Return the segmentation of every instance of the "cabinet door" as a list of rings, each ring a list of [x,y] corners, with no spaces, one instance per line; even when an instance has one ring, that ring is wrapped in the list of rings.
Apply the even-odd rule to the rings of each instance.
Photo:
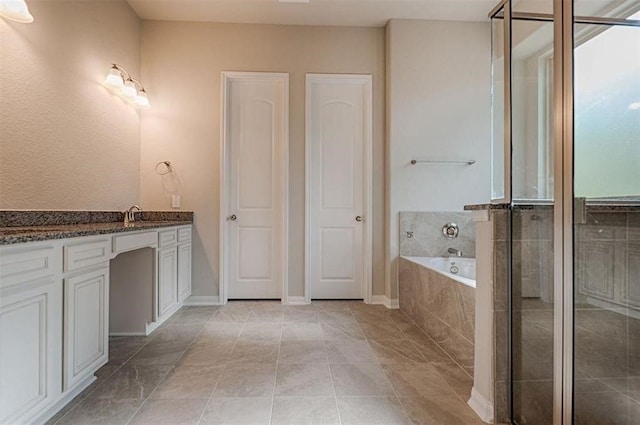
[[[62,281],[52,278],[40,281],[25,283],[11,291],[3,291],[0,295],[0,423],[5,424],[30,423],[30,419],[41,412],[51,403],[58,399],[62,391],[62,296]]]
[[[578,257],[577,271],[579,290],[581,294],[609,301],[614,301],[615,290],[614,270],[615,264],[615,242],[595,241],[586,241],[577,243],[577,259]]]
[[[191,278],[192,256],[191,254],[192,250],[191,243],[178,246],[178,298],[180,302],[184,300],[191,295]]]
[[[622,259],[619,269],[621,289],[620,294],[621,301],[626,305],[633,307],[640,307],[640,284],[639,280],[640,272],[640,242],[636,241],[630,241],[621,251]]]
[[[170,248],[158,250],[158,316],[162,316],[171,310],[177,303],[177,246]]]
[[[108,267],[106,267],[65,279],[65,326],[64,363],[65,367],[64,378],[64,389],[68,390],[94,372],[108,361],[108,351],[109,271]]]

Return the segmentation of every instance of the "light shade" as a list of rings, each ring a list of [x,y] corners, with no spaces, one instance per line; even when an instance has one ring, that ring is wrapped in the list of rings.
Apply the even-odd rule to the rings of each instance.
[[[129,79],[129,80],[125,81],[123,86],[122,87],[121,91],[123,96],[130,99],[134,99],[136,97],[137,93],[136,87],[134,82],[133,81]]]
[[[118,89],[122,89],[124,85],[124,81],[121,74],[119,70],[115,68],[111,68],[104,82],[106,86]]]
[[[134,100],[134,105],[139,108],[142,109],[150,109],[150,104],[147,93],[143,90],[142,90],[140,91],[139,91],[135,99]]]
[[[30,12],[25,0],[0,0],[0,17],[1,17],[18,22],[25,23],[30,23],[34,21],[34,19]]]

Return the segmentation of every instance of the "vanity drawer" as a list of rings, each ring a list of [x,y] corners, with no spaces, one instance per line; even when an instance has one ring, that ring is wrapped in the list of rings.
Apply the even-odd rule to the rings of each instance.
[[[189,227],[185,227],[181,228],[178,229],[178,242],[181,243],[191,241],[192,237],[192,230],[190,226]]]
[[[140,248],[156,246],[158,242],[157,232],[153,231],[154,232],[148,232],[131,234],[119,236],[115,236],[113,239],[113,251],[117,253],[121,252],[134,250]]]
[[[87,241],[82,243],[64,246],[64,271],[70,271],[102,263],[108,260],[110,255],[110,246],[108,238],[97,240]]]
[[[158,236],[159,244],[159,248],[162,248],[174,245],[177,243],[177,229],[171,229],[173,230],[160,231]]]
[[[60,262],[59,251],[52,247],[43,247],[34,249],[13,251],[7,250],[2,251],[0,258],[0,288],[5,288],[13,285],[47,277],[60,272]]]

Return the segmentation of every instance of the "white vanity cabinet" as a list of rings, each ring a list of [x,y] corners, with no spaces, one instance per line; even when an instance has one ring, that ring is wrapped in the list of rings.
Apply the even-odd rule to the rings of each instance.
[[[192,290],[191,281],[192,253],[192,248],[190,240],[189,243],[184,243],[178,246],[178,301],[181,302],[185,301],[191,294]]]
[[[191,295],[191,269],[192,265],[191,258],[191,225],[158,232],[158,252],[157,256],[158,272],[158,317],[161,322],[166,315],[171,315],[182,302]]]
[[[29,423],[58,400],[62,391],[62,310],[61,251],[59,247],[49,245],[38,244],[28,249],[0,249],[0,424]]]
[[[171,314],[175,308],[177,304],[177,246],[165,248],[158,251],[158,318],[161,320],[166,316]]]
[[[142,334],[148,334],[179,309],[191,292],[191,224],[108,234],[5,245],[0,247],[0,424],[43,424],[96,379],[94,373],[108,361],[111,260],[121,253],[151,248],[156,251],[155,273],[150,272],[148,285],[142,295],[132,293],[136,290],[117,279],[121,290],[130,291],[124,295],[137,300],[137,307],[147,303],[149,310],[148,323],[142,323]],[[140,267],[154,269],[153,254],[129,259],[148,258],[149,264]]]

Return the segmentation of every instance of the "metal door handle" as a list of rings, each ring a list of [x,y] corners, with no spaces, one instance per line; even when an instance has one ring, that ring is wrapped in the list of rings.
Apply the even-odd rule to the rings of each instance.
[[[363,221],[363,217],[361,216],[356,216],[356,218],[355,218],[357,222],[361,222]]]
[[[229,215],[228,220],[232,221],[236,221],[237,220],[237,216],[234,214],[230,215],[230,217]]]

